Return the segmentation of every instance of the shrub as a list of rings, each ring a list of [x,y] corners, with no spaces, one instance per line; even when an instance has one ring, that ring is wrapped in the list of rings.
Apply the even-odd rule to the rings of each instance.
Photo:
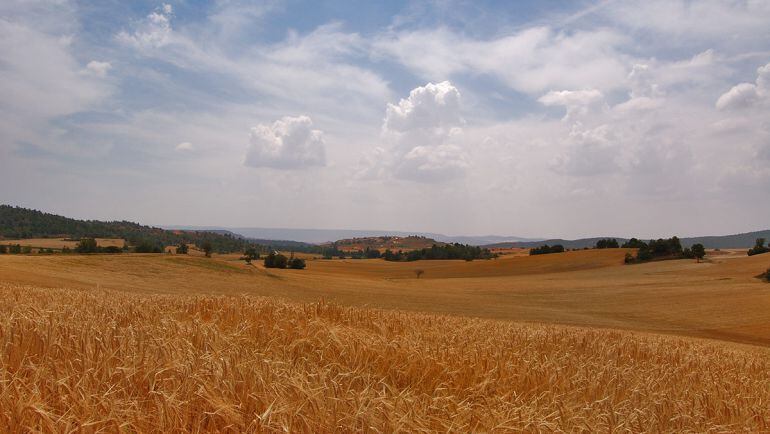
[[[22,246],[21,251],[22,254],[29,254],[33,251],[32,250],[31,246]]]
[[[115,246],[108,246],[106,247],[98,249],[103,253],[112,254],[118,254],[122,252],[122,248]]]
[[[6,254],[8,250],[7,246],[5,245],[0,245],[0,254]]]
[[[288,261],[288,267],[291,269],[303,269],[307,266],[305,260],[298,258],[293,258]]]
[[[77,245],[75,249],[76,253],[94,253],[98,252],[98,248],[96,240],[93,238],[82,238]]]
[[[626,253],[625,256],[624,262],[627,264],[635,262],[635,260],[634,256],[630,253]]]
[[[9,245],[8,250],[9,253],[12,254],[20,254],[22,251],[21,246],[18,244],[14,244],[16,245]]]
[[[189,250],[189,246],[185,243],[180,243],[179,246],[176,247],[176,253],[179,254],[188,254]]]

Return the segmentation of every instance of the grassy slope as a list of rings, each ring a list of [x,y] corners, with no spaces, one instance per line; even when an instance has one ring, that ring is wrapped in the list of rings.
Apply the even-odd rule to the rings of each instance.
[[[307,270],[266,270],[259,267],[248,267],[231,257],[202,258],[161,255],[85,256],[0,256],[0,281],[60,287],[117,289],[144,293],[241,294],[278,296],[301,301],[316,301],[322,298],[344,304],[514,320],[626,329],[720,339],[738,342],[770,345],[770,287],[754,277],[770,266],[770,255],[731,257],[714,256],[713,262],[671,261],[628,266],[622,265],[624,250],[567,252],[563,254],[522,257],[511,256],[489,261],[423,261],[412,263],[391,263],[379,260],[309,261]],[[422,279],[416,279],[414,272],[418,267],[426,271]]]
[[[161,295],[95,290],[42,289],[0,283],[0,431],[9,432],[444,432],[616,432],[765,432],[770,429],[770,354],[764,349],[743,349],[685,339],[558,326],[522,325],[509,322],[341,307],[336,305],[287,303],[268,298]],[[152,259],[164,273],[179,263]]]

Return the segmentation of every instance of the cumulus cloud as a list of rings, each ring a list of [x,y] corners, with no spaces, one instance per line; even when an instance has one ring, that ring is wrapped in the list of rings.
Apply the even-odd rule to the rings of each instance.
[[[95,76],[102,78],[106,76],[108,72],[113,66],[108,62],[104,62],[98,61],[93,60],[88,63],[85,68],[86,72]]]
[[[137,24],[135,31],[131,32],[122,31],[117,34],[117,39],[121,42],[139,49],[159,48],[168,44],[171,38],[172,33],[172,29],[170,21],[173,11],[172,5],[164,4],[160,8],[146,16],[146,18]]]
[[[290,117],[286,116],[270,125],[261,124],[251,129],[250,136],[250,143],[243,164],[250,167],[266,167],[278,169],[301,169],[316,166],[326,166],[325,144],[322,130],[313,129],[313,123],[310,117],[306,116]]]
[[[388,104],[382,128],[382,138],[390,144],[388,148],[377,148],[374,153],[363,158],[358,173],[360,178],[373,178],[391,175],[401,179],[422,182],[438,182],[463,176],[469,165],[468,156],[458,140],[463,133],[460,127],[463,122],[460,113],[460,91],[448,81],[437,83],[429,83],[412,90],[408,98],[401,99],[398,104]]]
[[[571,91],[567,90],[559,91],[551,91],[539,98],[538,101],[547,106],[562,106],[566,108],[566,116],[562,119],[566,121],[581,115],[585,115],[590,109],[601,105],[604,101],[604,97],[602,93],[594,88],[587,90],[583,90]]]
[[[720,110],[745,108],[750,107],[763,100],[770,97],[770,63],[769,63],[757,69],[757,78],[755,83],[741,83],[732,87],[731,89],[720,96],[716,103],[716,108]]]

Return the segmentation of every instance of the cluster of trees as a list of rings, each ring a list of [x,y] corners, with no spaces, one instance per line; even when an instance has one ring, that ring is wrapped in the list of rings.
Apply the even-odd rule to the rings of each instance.
[[[380,255],[383,258],[387,261],[403,261],[432,260],[441,260],[462,259],[467,261],[471,261],[477,259],[491,259],[498,256],[488,249],[459,243],[439,245],[435,244],[430,247],[406,252],[400,250],[395,252],[388,249]],[[371,257],[376,257],[374,252],[370,252]]]
[[[765,238],[757,238],[754,247],[748,250],[748,255],[751,256],[759,254],[770,252],[770,246],[765,246]]]
[[[530,249],[529,255],[551,254],[554,253],[561,253],[565,251],[563,245],[558,244],[551,246],[545,244],[545,245],[538,247]]]
[[[306,266],[306,262],[302,259],[294,257],[293,254],[288,259],[285,255],[275,252],[270,252],[264,259],[264,266],[267,268],[276,268],[283,269],[287,268],[294,269],[304,269]]]
[[[624,248],[638,248],[636,256],[627,253],[625,259],[625,263],[644,262],[653,260],[668,259],[676,259],[687,258],[701,260],[705,255],[705,247],[699,243],[694,244],[689,248],[683,248],[678,237],[674,236],[672,238],[652,240],[646,243],[640,240],[633,238],[623,245]]]
[[[67,236],[74,239],[91,238],[121,238],[127,240],[131,245],[138,246],[144,243],[157,245],[162,253],[164,246],[177,245],[184,243],[195,245],[203,250],[205,244],[211,245],[210,251],[222,253],[240,252],[255,243],[228,233],[205,231],[172,231],[125,221],[117,221],[105,222],[93,220],[78,220],[39,211],[5,205],[0,205],[0,238],[42,238]],[[155,245],[149,250],[156,251]]]
[[[597,249],[618,248],[619,248],[619,244],[617,240],[615,239],[601,239],[596,242],[595,248]]]
[[[100,253],[117,254],[123,251],[120,247],[114,246],[110,246],[102,247],[98,246],[97,241],[93,238],[82,238],[78,243],[75,249],[75,252],[83,254],[90,253]],[[124,249],[128,250],[128,247],[124,245]]]

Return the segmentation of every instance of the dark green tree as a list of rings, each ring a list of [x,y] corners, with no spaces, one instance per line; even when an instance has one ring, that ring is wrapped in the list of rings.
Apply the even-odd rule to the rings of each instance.
[[[202,243],[201,248],[203,251],[206,257],[211,257],[211,256],[213,249],[212,243],[207,240]]]
[[[695,243],[697,244],[692,245],[690,250],[698,262],[704,257],[706,253],[703,245],[699,243]]]
[[[179,254],[188,254],[189,250],[189,246],[185,243],[180,243],[176,248],[176,253]]]

